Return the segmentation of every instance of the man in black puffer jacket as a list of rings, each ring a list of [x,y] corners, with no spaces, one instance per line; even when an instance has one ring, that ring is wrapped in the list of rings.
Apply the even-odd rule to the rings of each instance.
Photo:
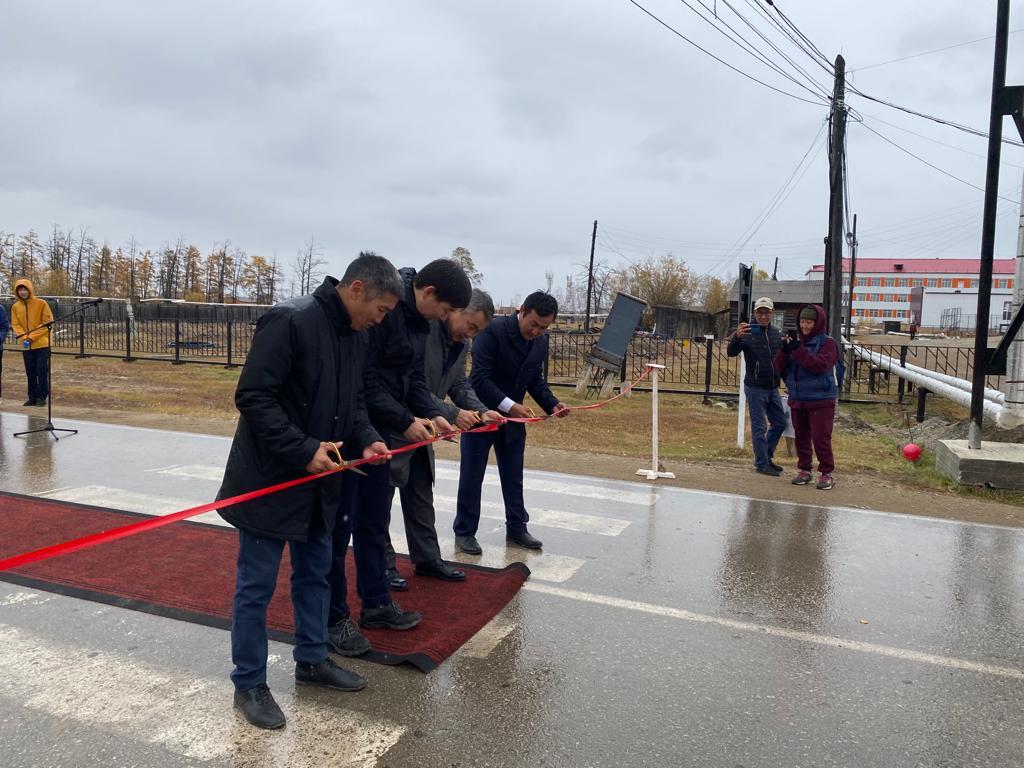
[[[313,294],[277,304],[260,317],[235,395],[239,418],[218,498],[231,497],[338,467],[333,458],[343,441],[347,452],[368,459],[389,457],[387,446],[369,420],[363,397],[363,367],[368,349],[367,329],[380,323],[395,306],[405,289],[399,274],[387,259],[365,252],[350,264],[341,282],[329,276]],[[252,724],[262,728],[281,728],[286,720],[265,682],[268,654],[267,607],[275,591],[284,547],[290,548],[291,591],[295,620],[295,682],[353,692],[366,686],[365,678],[337,666],[328,656],[327,604],[331,592],[327,579],[332,560],[332,530],[350,525],[338,513],[347,471],[225,508],[219,514],[240,531],[231,632],[235,705]]]
[[[727,351],[728,356],[735,357],[742,352],[745,360],[746,371],[743,383],[750,419],[755,468],[758,473],[773,476],[782,474],[782,467],[773,461],[774,452],[787,424],[787,419],[778,390],[780,380],[773,367],[773,358],[782,346],[781,333],[772,324],[774,305],[770,298],[763,297],[756,300],[754,307],[755,325],[741,322],[736,332],[730,336]]]

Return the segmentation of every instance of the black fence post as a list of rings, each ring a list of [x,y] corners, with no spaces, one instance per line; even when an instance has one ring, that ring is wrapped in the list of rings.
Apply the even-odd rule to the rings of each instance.
[[[231,319],[227,319],[227,362],[225,367],[229,369],[236,367],[233,363],[232,355],[233,339],[233,323]]]
[[[713,337],[706,337],[705,381],[705,387],[703,403],[707,405],[711,403],[712,362],[713,348]]]
[[[918,423],[922,423],[925,419],[926,397],[929,391],[923,387],[918,387],[918,396],[916,420]]]
[[[79,352],[76,356],[76,359],[86,358],[85,349],[85,318],[81,314],[78,319],[79,341]]]
[[[173,364],[177,365],[182,364],[180,356],[181,345],[180,326],[180,318],[175,316],[174,323],[174,348],[175,348]]]
[[[131,318],[126,315],[125,320],[125,356],[123,359],[124,362],[131,362],[135,360],[132,356],[131,341]]]
[[[904,378],[901,375],[898,379],[898,403],[903,404],[906,388],[906,383]],[[900,366],[905,368],[907,359],[908,349],[908,345],[901,345],[900,354]]]

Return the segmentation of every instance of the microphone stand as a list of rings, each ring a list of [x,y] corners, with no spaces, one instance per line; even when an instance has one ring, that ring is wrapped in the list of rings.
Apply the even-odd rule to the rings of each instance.
[[[89,301],[81,304],[71,311],[63,315],[16,336],[19,339],[28,335],[41,328],[45,328],[47,333],[47,353],[48,357],[47,374],[47,421],[43,427],[14,433],[14,437],[43,432],[49,432],[55,440],[60,440],[55,433],[59,432],[73,434],[77,434],[79,430],[63,428],[56,428],[52,422],[52,336],[51,329],[53,324],[78,314],[88,307],[98,305],[100,301]]]

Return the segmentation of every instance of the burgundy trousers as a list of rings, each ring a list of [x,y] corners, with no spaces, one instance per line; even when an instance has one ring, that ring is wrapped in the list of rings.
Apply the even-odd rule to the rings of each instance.
[[[835,409],[835,403],[828,406],[809,409],[796,407],[791,409],[791,416],[794,428],[799,469],[810,472],[812,470],[814,454],[818,459],[818,471],[823,474],[831,474],[834,469],[834,459],[831,442]]]

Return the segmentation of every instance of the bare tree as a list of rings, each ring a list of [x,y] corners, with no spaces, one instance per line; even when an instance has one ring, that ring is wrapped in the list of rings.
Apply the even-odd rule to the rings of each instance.
[[[474,286],[479,286],[483,280],[483,275],[476,267],[470,251],[462,246],[458,246],[452,252],[451,259],[460,264]]]
[[[311,237],[302,248],[297,251],[296,256],[292,263],[292,268],[295,274],[299,295],[306,295],[312,292],[315,283],[319,282],[320,271],[327,263],[319,246],[315,242],[315,238]]]

